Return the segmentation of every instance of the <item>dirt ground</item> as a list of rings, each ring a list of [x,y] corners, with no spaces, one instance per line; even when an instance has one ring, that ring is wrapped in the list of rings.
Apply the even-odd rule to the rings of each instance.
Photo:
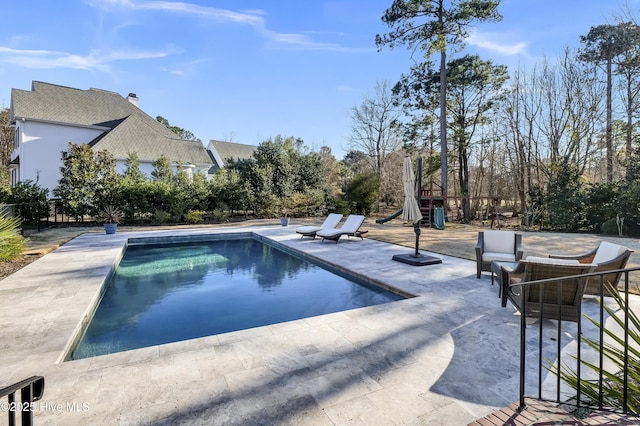
[[[629,266],[640,266],[640,243],[636,239],[585,234],[573,234],[518,230],[523,234],[523,245],[525,256],[545,256],[550,253],[577,254],[596,247],[602,239],[626,246],[635,251],[630,258]],[[420,250],[458,257],[475,261],[475,247],[478,230],[490,229],[490,221],[478,222],[470,224],[447,223],[444,230],[426,227],[421,227],[419,239]],[[54,227],[38,232],[27,233],[27,250],[24,255],[12,262],[0,262],[0,280],[27,265],[79,235],[88,232],[104,233],[104,228],[97,226],[91,227]],[[412,225],[405,223],[399,217],[380,225],[375,222],[376,217],[368,217],[361,229],[367,231],[365,237],[397,244],[415,250],[416,236]],[[241,227],[261,225],[279,225],[279,219],[251,220],[214,225],[191,225],[195,227]],[[293,232],[298,225],[321,223],[321,218],[292,218],[289,227]],[[161,226],[119,226],[118,232],[166,229]],[[518,220],[510,218],[501,222],[502,229],[515,229],[518,224]],[[189,225],[176,225],[172,228],[185,228]]]

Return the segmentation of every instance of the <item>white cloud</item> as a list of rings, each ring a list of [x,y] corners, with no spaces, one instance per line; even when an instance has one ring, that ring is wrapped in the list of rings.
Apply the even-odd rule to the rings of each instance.
[[[198,65],[204,61],[200,60],[194,60],[189,62],[177,65],[172,68],[168,68],[164,67],[160,68],[164,71],[177,76],[184,77],[189,76]]]
[[[372,48],[347,48],[336,44],[315,42],[308,34],[282,33],[267,29],[265,18],[266,12],[262,10],[253,10],[237,11],[197,5],[185,2],[157,1],[113,0],[98,0],[91,3],[105,9],[110,9],[115,6],[132,10],[147,11],[163,11],[171,13],[177,13],[241,24],[250,26],[260,35],[269,41],[278,44],[301,48],[307,50],[319,50],[353,52],[362,51],[376,51]]]
[[[528,43],[523,41],[515,42],[509,40],[509,37],[503,34],[495,33],[491,33],[471,32],[466,40],[469,45],[492,51],[502,55],[508,56],[527,55],[527,51]]]
[[[164,57],[172,53],[172,48],[166,51],[156,52],[132,51],[119,50],[107,51],[92,51],[89,55],[85,56],[77,55],[65,52],[46,50],[26,50],[14,49],[0,46],[0,61],[12,64],[26,68],[38,68],[42,69],[61,68],[108,71],[110,63],[115,61],[144,59]]]
[[[350,92],[354,90],[351,86],[344,84],[340,84],[342,85],[337,86],[337,90],[340,92]]]
[[[341,46],[337,44],[316,42],[307,34],[281,33],[267,29],[265,19],[266,12],[259,10],[251,10],[237,11],[204,6],[185,2],[158,1],[118,0],[89,0],[91,5],[107,11],[127,10],[132,11],[157,11],[223,21],[243,25],[247,25],[266,40],[275,45],[292,47],[307,50],[316,50],[350,52],[375,51],[375,48],[350,48]],[[96,49],[86,55],[54,50],[17,49],[0,46],[0,62],[8,63],[26,68],[52,69],[57,68],[109,71],[109,65],[115,61],[147,59],[165,57],[172,54],[179,53],[177,49],[172,48],[156,51],[149,51]],[[168,71],[175,74],[184,75],[189,67],[183,69],[177,68]]]

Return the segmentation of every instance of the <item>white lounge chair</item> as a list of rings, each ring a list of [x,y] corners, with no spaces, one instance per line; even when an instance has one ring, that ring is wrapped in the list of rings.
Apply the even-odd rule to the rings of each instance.
[[[315,238],[316,232],[325,229],[329,229],[336,228],[340,221],[342,220],[343,216],[342,214],[330,213],[326,218],[323,223],[319,226],[311,226],[313,225],[306,226],[302,226],[296,229],[297,233],[301,234],[301,238],[307,236]]]
[[[323,238],[323,240],[327,239],[335,241],[337,243],[340,237],[344,235],[351,236],[356,236],[363,239],[362,235],[367,231],[358,231],[365,219],[365,216],[361,215],[349,215],[343,224],[340,228],[324,229],[316,232],[316,235]]]

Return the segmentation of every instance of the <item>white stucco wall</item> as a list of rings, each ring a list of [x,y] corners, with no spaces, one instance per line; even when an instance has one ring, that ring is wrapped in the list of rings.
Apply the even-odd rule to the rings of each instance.
[[[185,170],[189,176],[192,176],[199,171],[206,175],[208,180],[211,177],[207,175],[210,165],[206,165],[204,166],[197,166],[185,167]],[[151,162],[139,162],[139,168],[144,175],[149,179],[153,179],[151,173],[153,172],[154,168]],[[118,160],[116,166],[116,171],[123,176],[127,168],[125,162],[127,160]],[[172,164],[172,170],[176,173],[178,169],[175,164]]]
[[[16,123],[16,129],[20,142],[18,147],[12,154],[12,159],[20,158],[17,180],[22,181],[31,180],[49,191],[48,197],[53,197],[52,191],[58,184],[60,177],[60,170],[62,166],[61,153],[68,150],[68,143],[80,144],[89,143],[104,131],[100,128],[93,128],[79,127],[27,120]],[[141,171],[150,179],[154,168],[151,162],[140,162],[139,166]],[[210,165],[187,167],[187,172],[191,174],[199,170],[206,174]],[[126,169],[125,159],[119,159],[116,165],[116,170],[122,175]],[[177,167],[172,164],[172,168],[176,171]]]
[[[49,197],[53,196],[52,191],[58,184],[60,177],[60,167],[62,166],[61,153],[68,150],[68,143],[81,144],[89,142],[103,132],[98,129],[64,126],[53,123],[26,121],[20,123],[16,131],[20,131],[20,144],[16,153],[20,157],[19,174],[19,181],[31,180],[38,183],[41,187],[49,190]]]
[[[148,179],[151,178],[151,173],[154,169],[151,163],[143,162],[139,162],[139,168],[141,171]],[[126,165],[126,160],[117,160],[116,165],[116,170],[120,175],[124,175],[127,168]]]

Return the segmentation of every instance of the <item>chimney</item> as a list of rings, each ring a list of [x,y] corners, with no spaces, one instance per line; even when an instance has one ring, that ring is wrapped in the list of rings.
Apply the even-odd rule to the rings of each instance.
[[[139,100],[135,93],[129,93],[127,100],[137,107],[139,107]]]

